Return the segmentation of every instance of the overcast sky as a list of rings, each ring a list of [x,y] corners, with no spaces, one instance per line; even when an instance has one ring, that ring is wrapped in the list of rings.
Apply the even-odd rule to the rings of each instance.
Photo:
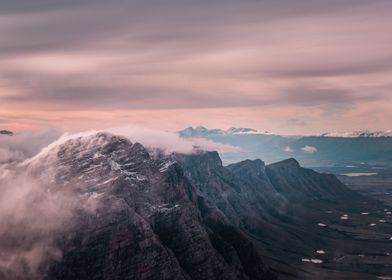
[[[53,126],[71,130],[87,129],[134,124],[171,130],[199,124],[211,127],[243,126],[280,133],[311,133],[365,129],[376,130],[391,130],[392,110],[392,1],[331,0],[327,1],[293,0],[249,1],[227,0],[147,0],[14,0],[0,2],[0,128],[19,131]]]

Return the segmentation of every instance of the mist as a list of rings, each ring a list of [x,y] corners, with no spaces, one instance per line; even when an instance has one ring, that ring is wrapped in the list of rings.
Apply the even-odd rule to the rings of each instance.
[[[70,188],[62,188],[53,182],[49,182],[31,174],[26,169],[15,168],[6,172],[0,180],[0,279],[40,279],[40,274],[48,261],[61,259],[62,253],[55,243],[56,237],[66,232],[74,216],[76,211],[90,211],[94,209],[87,197],[80,196]]]
[[[42,149],[60,137],[64,132],[57,128],[46,128],[48,129],[37,131],[25,132],[17,133],[11,136],[0,135],[0,163],[19,162],[36,154]]]

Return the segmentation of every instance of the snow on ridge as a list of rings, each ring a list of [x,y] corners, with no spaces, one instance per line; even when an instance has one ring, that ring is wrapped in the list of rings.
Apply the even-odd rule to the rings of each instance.
[[[391,130],[385,131],[375,131],[361,130],[363,131],[345,132],[330,132],[318,136],[327,137],[347,138],[361,138],[359,137],[370,138],[388,137],[392,137],[392,132]]]
[[[90,138],[100,132],[101,131],[93,130],[88,130],[90,131],[86,131],[77,133],[69,133],[67,132],[60,136],[59,138],[42,149],[39,153],[32,157],[27,159],[23,162],[19,166],[24,166],[28,165],[33,162],[51,154],[58,149],[58,148],[69,140],[80,138]]]
[[[198,127],[189,127],[181,131],[178,132],[181,134],[190,137],[190,136],[194,136],[201,137],[199,136],[224,135],[276,135],[272,133],[268,131],[264,131],[264,132],[256,130],[257,129],[238,127],[240,128],[234,127],[232,127],[226,130],[220,129],[209,129],[205,127],[201,126],[196,126]]]

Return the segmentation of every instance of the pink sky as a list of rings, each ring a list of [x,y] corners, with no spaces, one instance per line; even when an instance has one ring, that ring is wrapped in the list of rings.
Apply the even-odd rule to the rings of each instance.
[[[50,126],[76,130],[134,124],[174,131],[190,125],[225,128],[233,126],[243,126],[285,134],[303,134],[366,129],[373,130],[390,130],[392,115],[391,73],[392,69],[392,38],[389,34],[392,27],[392,3],[388,1],[307,1],[303,0],[289,1],[166,1],[94,1],[37,0],[30,2],[16,0],[11,2],[0,3],[0,128],[18,131],[44,128]]]

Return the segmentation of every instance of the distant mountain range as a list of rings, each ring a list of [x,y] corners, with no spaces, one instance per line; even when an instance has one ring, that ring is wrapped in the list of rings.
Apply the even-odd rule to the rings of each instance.
[[[371,132],[373,131],[362,130],[364,131],[347,132],[341,133],[325,133],[320,136],[330,137],[347,138],[369,137],[377,138],[380,137],[392,137],[392,131],[377,131]]]
[[[238,147],[241,151],[238,153],[226,153],[222,154],[222,158],[225,164],[249,158],[254,159],[261,158],[268,162],[273,162],[282,160],[288,157],[294,157],[306,166],[314,167],[335,164],[345,164],[365,162],[371,162],[392,163],[392,132],[376,132],[362,131],[350,133],[326,133],[321,135],[311,136],[290,136],[278,135],[267,132],[260,132],[250,128],[231,128],[227,130],[214,129],[210,129],[200,126],[195,128],[189,127],[177,133],[184,138],[204,138],[213,141],[227,144]]]
[[[219,135],[246,135],[265,134],[269,134],[268,131],[264,132],[260,132],[254,129],[250,128],[237,128],[233,127],[226,130],[218,129],[208,129],[202,126],[200,126],[193,128],[194,127],[189,127],[179,132],[180,136],[185,137],[183,138],[198,137],[208,136]]]
[[[201,126],[194,127],[188,127],[178,132],[180,136],[185,137],[198,137],[218,135],[241,135],[245,134],[262,135],[279,135],[266,131],[259,131],[255,129],[249,128],[240,128],[232,127],[226,130],[218,129],[209,129],[205,127]],[[318,137],[316,136],[325,137],[348,138],[370,137],[374,138],[383,137],[392,137],[392,131],[376,131],[360,130],[362,131],[346,132],[329,132],[318,135],[302,135],[289,136],[285,135],[283,136],[289,138],[308,137]]]

